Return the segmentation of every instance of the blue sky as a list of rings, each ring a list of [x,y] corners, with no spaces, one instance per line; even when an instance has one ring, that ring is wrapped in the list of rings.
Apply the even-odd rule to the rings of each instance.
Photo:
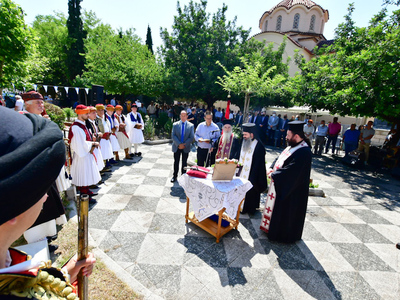
[[[160,27],[167,28],[171,33],[171,27],[173,23],[173,17],[177,14],[176,10],[177,0],[84,0],[81,5],[84,9],[94,11],[103,23],[108,23],[115,29],[122,27],[123,29],[136,28],[136,33],[144,42],[146,38],[147,24],[151,27],[154,49],[162,44],[160,36]],[[334,39],[334,31],[338,24],[344,21],[344,17],[347,13],[348,3],[355,2],[355,10],[353,17],[357,26],[366,26],[373,15],[377,13],[382,7],[383,0],[318,0],[314,1],[325,9],[328,9],[330,18],[325,27],[324,35],[328,39]],[[281,0],[266,0],[262,1],[258,0],[224,0],[208,0],[208,10],[212,14],[225,3],[228,7],[227,16],[230,21],[236,16],[238,26],[242,26],[246,29],[252,28],[251,35],[259,33],[258,22],[263,13],[277,4]],[[51,14],[55,11],[59,11],[67,14],[68,10],[68,0],[13,0],[22,7],[27,15],[24,20],[30,24],[38,14],[46,15]],[[182,7],[190,1],[188,0],[181,0],[180,3]],[[398,8],[393,5],[388,7],[390,11]]]

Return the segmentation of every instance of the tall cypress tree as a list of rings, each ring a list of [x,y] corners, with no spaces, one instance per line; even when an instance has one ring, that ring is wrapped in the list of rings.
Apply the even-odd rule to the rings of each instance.
[[[70,42],[66,49],[67,57],[68,75],[69,83],[71,83],[77,75],[81,75],[83,71],[85,64],[85,59],[83,55],[84,53],[84,40],[86,37],[86,33],[83,28],[83,23],[81,18],[81,14],[80,10],[81,8],[80,4],[83,0],[68,0],[68,19],[67,21],[68,35]]]
[[[145,42],[149,50],[153,54],[154,54],[153,49],[153,45],[151,33],[151,29],[150,29],[149,25],[148,25],[146,37],[146,42]]]

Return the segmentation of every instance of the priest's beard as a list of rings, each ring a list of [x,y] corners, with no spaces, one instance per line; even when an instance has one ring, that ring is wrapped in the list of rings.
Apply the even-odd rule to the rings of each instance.
[[[242,146],[244,151],[247,152],[249,149],[250,151],[252,141],[251,138],[245,138],[244,137]]]
[[[294,137],[290,138],[292,139],[287,139],[287,142],[290,147],[296,146],[298,143],[298,141],[297,143]]]
[[[225,143],[228,143],[229,142],[231,137],[232,131],[230,130],[231,131],[227,131],[225,132],[224,130],[223,137],[222,135],[223,141],[221,142]]]

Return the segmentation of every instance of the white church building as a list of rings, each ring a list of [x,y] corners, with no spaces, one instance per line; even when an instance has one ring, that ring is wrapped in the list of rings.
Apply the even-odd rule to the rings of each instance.
[[[283,42],[284,36],[287,36],[286,46],[283,58],[285,62],[287,58],[290,57],[289,69],[289,73],[292,77],[299,70],[294,61],[295,49],[308,60],[312,59],[314,46],[332,43],[327,41],[323,34],[324,30],[325,24],[329,19],[329,12],[311,0],[283,0],[271,9],[263,13],[259,21],[259,27],[261,32],[253,36],[254,39],[268,43],[274,43],[274,50]]]

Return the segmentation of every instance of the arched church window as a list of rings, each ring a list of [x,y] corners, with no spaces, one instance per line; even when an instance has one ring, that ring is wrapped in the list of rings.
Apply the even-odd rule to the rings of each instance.
[[[280,14],[277,19],[276,27],[276,31],[281,31],[282,20],[282,16]]]
[[[267,19],[265,23],[265,27],[264,31],[267,31],[268,25],[268,21]]]
[[[313,14],[311,18],[309,30],[312,31],[314,31],[315,26],[316,16],[314,15]]]
[[[299,27],[300,14],[298,13],[296,13],[294,17],[293,28],[294,29],[298,29]]]

